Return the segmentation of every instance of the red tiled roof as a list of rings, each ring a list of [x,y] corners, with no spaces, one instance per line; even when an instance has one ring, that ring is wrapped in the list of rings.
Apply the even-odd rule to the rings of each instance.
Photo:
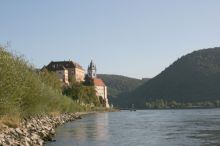
[[[102,79],[95,78],[94,80],[93,78],[93,82],[95,86],[105,86],[105,84]]]

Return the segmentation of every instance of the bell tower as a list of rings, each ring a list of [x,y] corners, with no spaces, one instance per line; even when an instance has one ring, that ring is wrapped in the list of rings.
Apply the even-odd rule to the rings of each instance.
[[[96,78],[96,67],[92,60],[91,61],[89,66],[88,67],[88,71],[87,69],[88,73],[88,77],[92,79]]]

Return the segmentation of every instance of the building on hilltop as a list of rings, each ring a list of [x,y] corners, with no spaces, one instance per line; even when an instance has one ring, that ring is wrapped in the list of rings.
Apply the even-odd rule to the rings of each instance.
[[[88,71],[86,78],[87,82],[91,82],[94,86],[96,91],[96,95],[98,96],[100,101],[105,107],[109,108],[109,106],[107,94],[107,87],[103,81],[102,79],[97,78],[96,74],[97,70],[95,64],[94,65],[93,61],[91,61],[88,67],[87,73]]]
[[[78,82],[82,82],[84,81],[85,71],[79,64],[72,61],[51,61],[48,65],[43,68],[45,68],[49,71],[55,72],[58,76],[61,81],[68,85],[70,80],[74,79]]]
[[[55,72],[58,76],[61,82],[65,84],[63,85],[69,85],[69,80],[70,82],[73,78],[74,79],[78,82],[84,82],[84,81],[90,85],[94,85],[96,91],[96,95],[103,106],[109,108],[109,106],[107,94],[107,87],[103,81],[102,79],[97,78],[96,71],[97,73],[97,70],[95,64],[91,61],[88,67],[88,72],[85,78],[85,70],[78,64],[72,61],[52,61],[46,66],[44,66],[41,70],[45,69],[51,72]]]

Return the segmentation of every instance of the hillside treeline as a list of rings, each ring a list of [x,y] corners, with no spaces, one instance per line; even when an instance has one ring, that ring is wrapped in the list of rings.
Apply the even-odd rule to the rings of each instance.
[[[149,80],[150,79],[139,80],[141,79],[132,78],[120,75],[113,75],[103,74],[99,74],[98,77],[102,79],[108,87],[108,96],[110,103],[116,106],[121,102],[125,102],[123,101],[119,101],[120,98],[126,95],[130,92],[134,90],[141,85]]]
[[[134,91],[127,96],[120,99],[120,101],[127,100],[124,103],[120,102],[122,106],[129,106],[133,104],[140,108],[152,108],[173,107],[177,108],[182,107],[219,107],[220,95],[220,89],[219,91],[220,83],[220,48],[212,48],[195,51],[182,57],[177,60],[158,75],[152,79],[140,86]]]

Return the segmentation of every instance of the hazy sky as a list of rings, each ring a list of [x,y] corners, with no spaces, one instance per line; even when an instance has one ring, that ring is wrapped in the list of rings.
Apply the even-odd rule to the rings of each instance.
[[[7,41],[11,41],[11,49],[23,55],[37,67],[41,67],[45,64],[47,64],[52,60],[73,60],[79,63],[86,69],[92,57],[98,68],[98,73],[119,74],[138,78],[155,76],[167,67],[174,61],[181,56],[196,50],[204,48],[220,46],[220,0],[125,0],[0,0],[0,43],[4,45]]]

